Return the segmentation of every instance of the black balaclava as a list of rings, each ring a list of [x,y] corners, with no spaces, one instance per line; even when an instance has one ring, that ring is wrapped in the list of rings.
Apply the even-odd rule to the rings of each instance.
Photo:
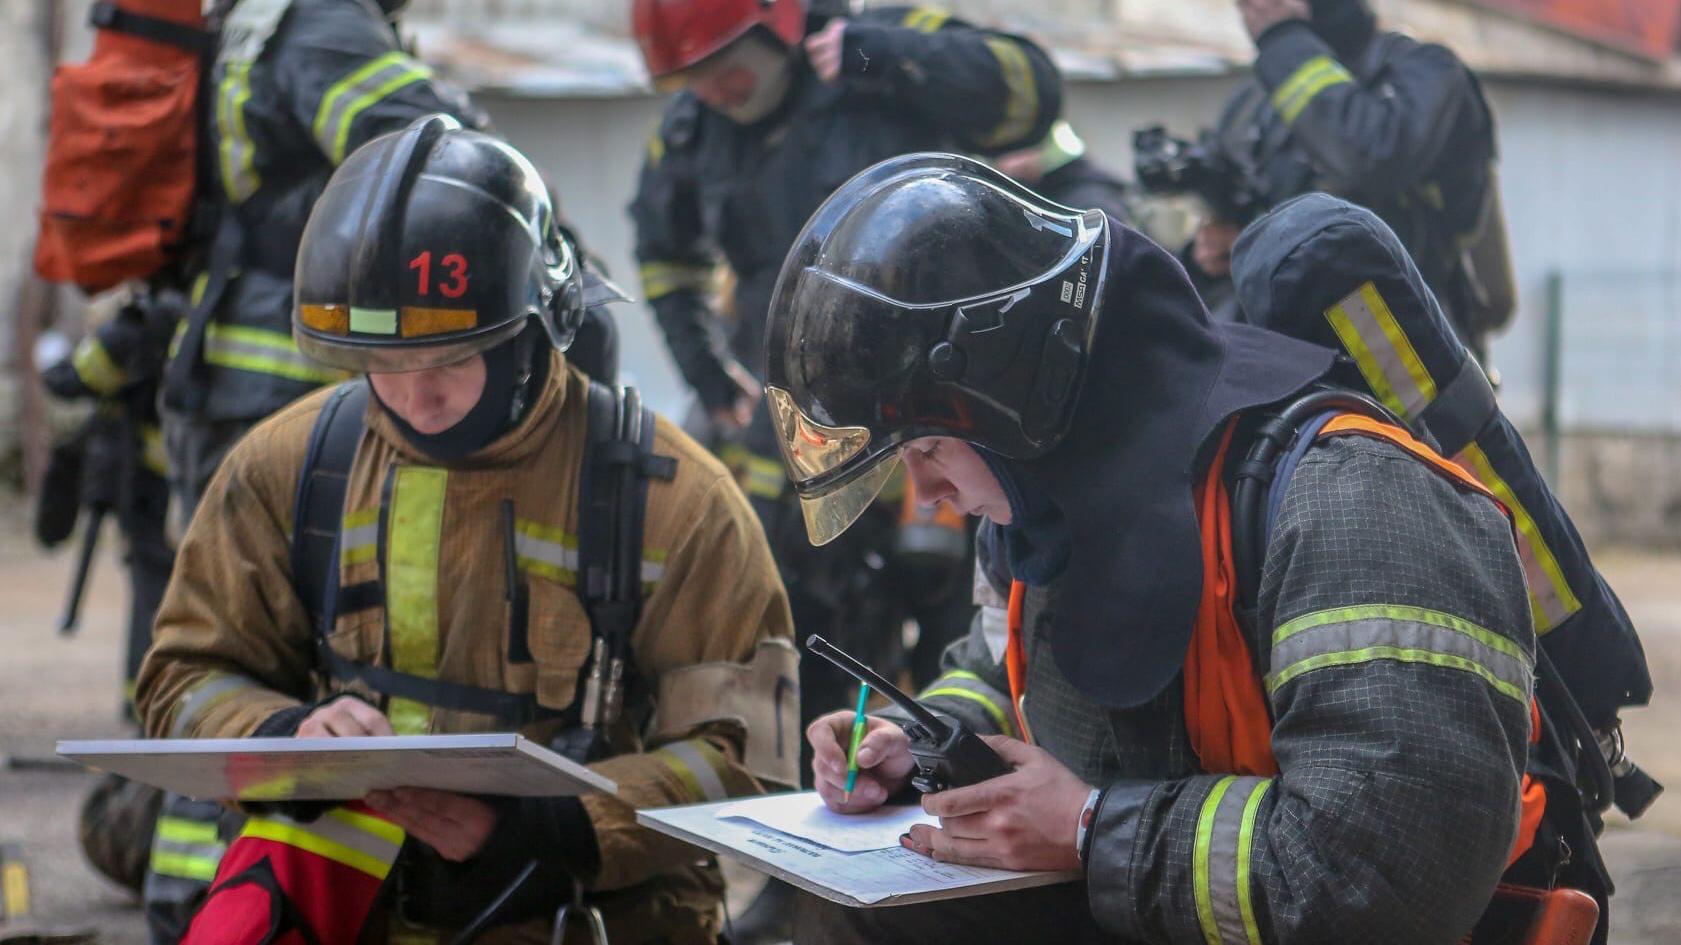
[[[998,527],[998,535],[1005,555],[1010,576],[1033,586],[1046,586],[1061,575],[1066,566],[1070,548],[1068,522],[1057,504],[1042,490],[1024,485],[1006,458],[984,448],[976,447],[975,451],[987,465],[1004,490],[1012,511],[1012,524]]]
[[[1366,0],[1310,0],[1312,30],[1334,48],[1338,58],[1346,63],[1355,58],[1365,49],[1376,33],[1376,19]]]
[[[484,352],[485,366],[485,387],[474,407],[456,424],[437,434],[421,434],[381,401],[380,405],[406,439],[430,458],[445,462],[461,459],[481,449],[512,429],[525,417],[547,377],[550,347],[540,325],[534,321],[515,337]]]

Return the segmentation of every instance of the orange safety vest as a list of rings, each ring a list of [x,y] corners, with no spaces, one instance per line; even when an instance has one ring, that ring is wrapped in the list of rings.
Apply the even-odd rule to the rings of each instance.
[[[191,945],[356,945],[403,844],[404,830],[358,801],[326,811],[319,819],[307,824],[280,817],[252,817],[224,854],[208,897],[195,915],[181,943]]]
[[[1270,777],[1280,772],[1272,751],[1270,707],[1252,665],[1247,640],[1235,616],[1236,581],[1231,542],[1231,507],[1222,472],[1236,423],[1228,425],[1209,470],[1196,489],[1204,564],[1203,590],[1184,666],[1184,712],[1190,742],[1205,772]],[[1467,472],[1399,428],[1355,413],[1336,415],[1321,428],[1318,436],[1363,435],[1392,443],[1458,484],[1500,503],[1489,490]],[[1017,718],[1023,732],[1027,732],[1023,708],[1026,680],[1025,636],[1022,631],[1024,583],[1014,581],[1009,599],[1006,668]],[[1532,844],[1545,808],[1545,793],[1541,782],[1526,773],[1523,778],[1520,827],[1507,865],[1517,860]],[[1531,698],[1531,744],[1539,742],[1541,723],[1537,704]]]

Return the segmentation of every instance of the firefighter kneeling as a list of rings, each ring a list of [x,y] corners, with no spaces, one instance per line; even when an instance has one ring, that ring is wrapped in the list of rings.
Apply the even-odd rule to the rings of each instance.
[[[228,853],[186,942],[302,940],[322,942],[445,940],[466,927],[489,941],[547,940],[556,910],[575,901],[604,915],[613,943],[715,941],[722,885],[715,863],[635,826],[633,808],[714,799],[795,782],[797,696],[787,603],[759,525],[726,470],[628,393],[595,384],[562,357],[598,287],[560,233],[536,170],[508,146],[437,115],[367,144],[336,172],[312,214],[298,257],[294,330],[301,349],[318,361],[367,375],[296,402],[245,436],[220,469],[185,538],[138,689],[148,734],[195,737],[338,736],[516,730],[584,761],[619,784],[618,796],[520,799],[404,789],[329,809],[282,803],[257,812]]]

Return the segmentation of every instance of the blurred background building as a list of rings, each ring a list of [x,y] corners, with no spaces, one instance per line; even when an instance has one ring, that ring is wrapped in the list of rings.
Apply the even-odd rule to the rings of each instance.
[[[1588,539],[1681,545],[1681,203],[1681,4],[1674,0],[1375,0],[1384,24],[1451,47],[1482,76],[1496,113],[1501,151],[1501,180],[1521,298],[1515,322],[1492,346],[1506,412],[1520,425]],[[626,206],[660,109],[628,32],[628,4],[622,0],[414,0],[404,20],[423,58],[473,91],[503,134],[529,154],[558,189],[564,213],[622,282],[636,286]],[[1098,162],[1130,176],[1133,129],[1162,122],[1179,135],[1210,125],[1254,54],[1231,0],[952,0],[941,4],[970,19],[1030,33],[1050,48],[1069,79],[1066,111]],[[15,225],[0,229],[0,361],[0,451],[9,477],[19,482],[40,439],[41,409],[18,378],[35,331],[17,312],[52,313],[27,274],[44,130],[48,62],[84,57],[91,33],[81,27],[86,0],[9,0],[0,11],[0,182],[0,206]],[[662,411],[681,416],[687,398],[650,316],[642,306],[621,307],[626,373]],[[75,337],[80,306],[73,293],[47,294],[59,330]]]

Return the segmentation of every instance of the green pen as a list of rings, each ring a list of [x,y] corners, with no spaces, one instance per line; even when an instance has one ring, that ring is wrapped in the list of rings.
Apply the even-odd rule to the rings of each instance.
[[[848,756],[848,767],[845,800],[849,801],[855,787],[858,771],[857,752],[865,731],[866,716],[865,712],[867,696],[869,690],[867,684],[860,684],[854,724]]]

